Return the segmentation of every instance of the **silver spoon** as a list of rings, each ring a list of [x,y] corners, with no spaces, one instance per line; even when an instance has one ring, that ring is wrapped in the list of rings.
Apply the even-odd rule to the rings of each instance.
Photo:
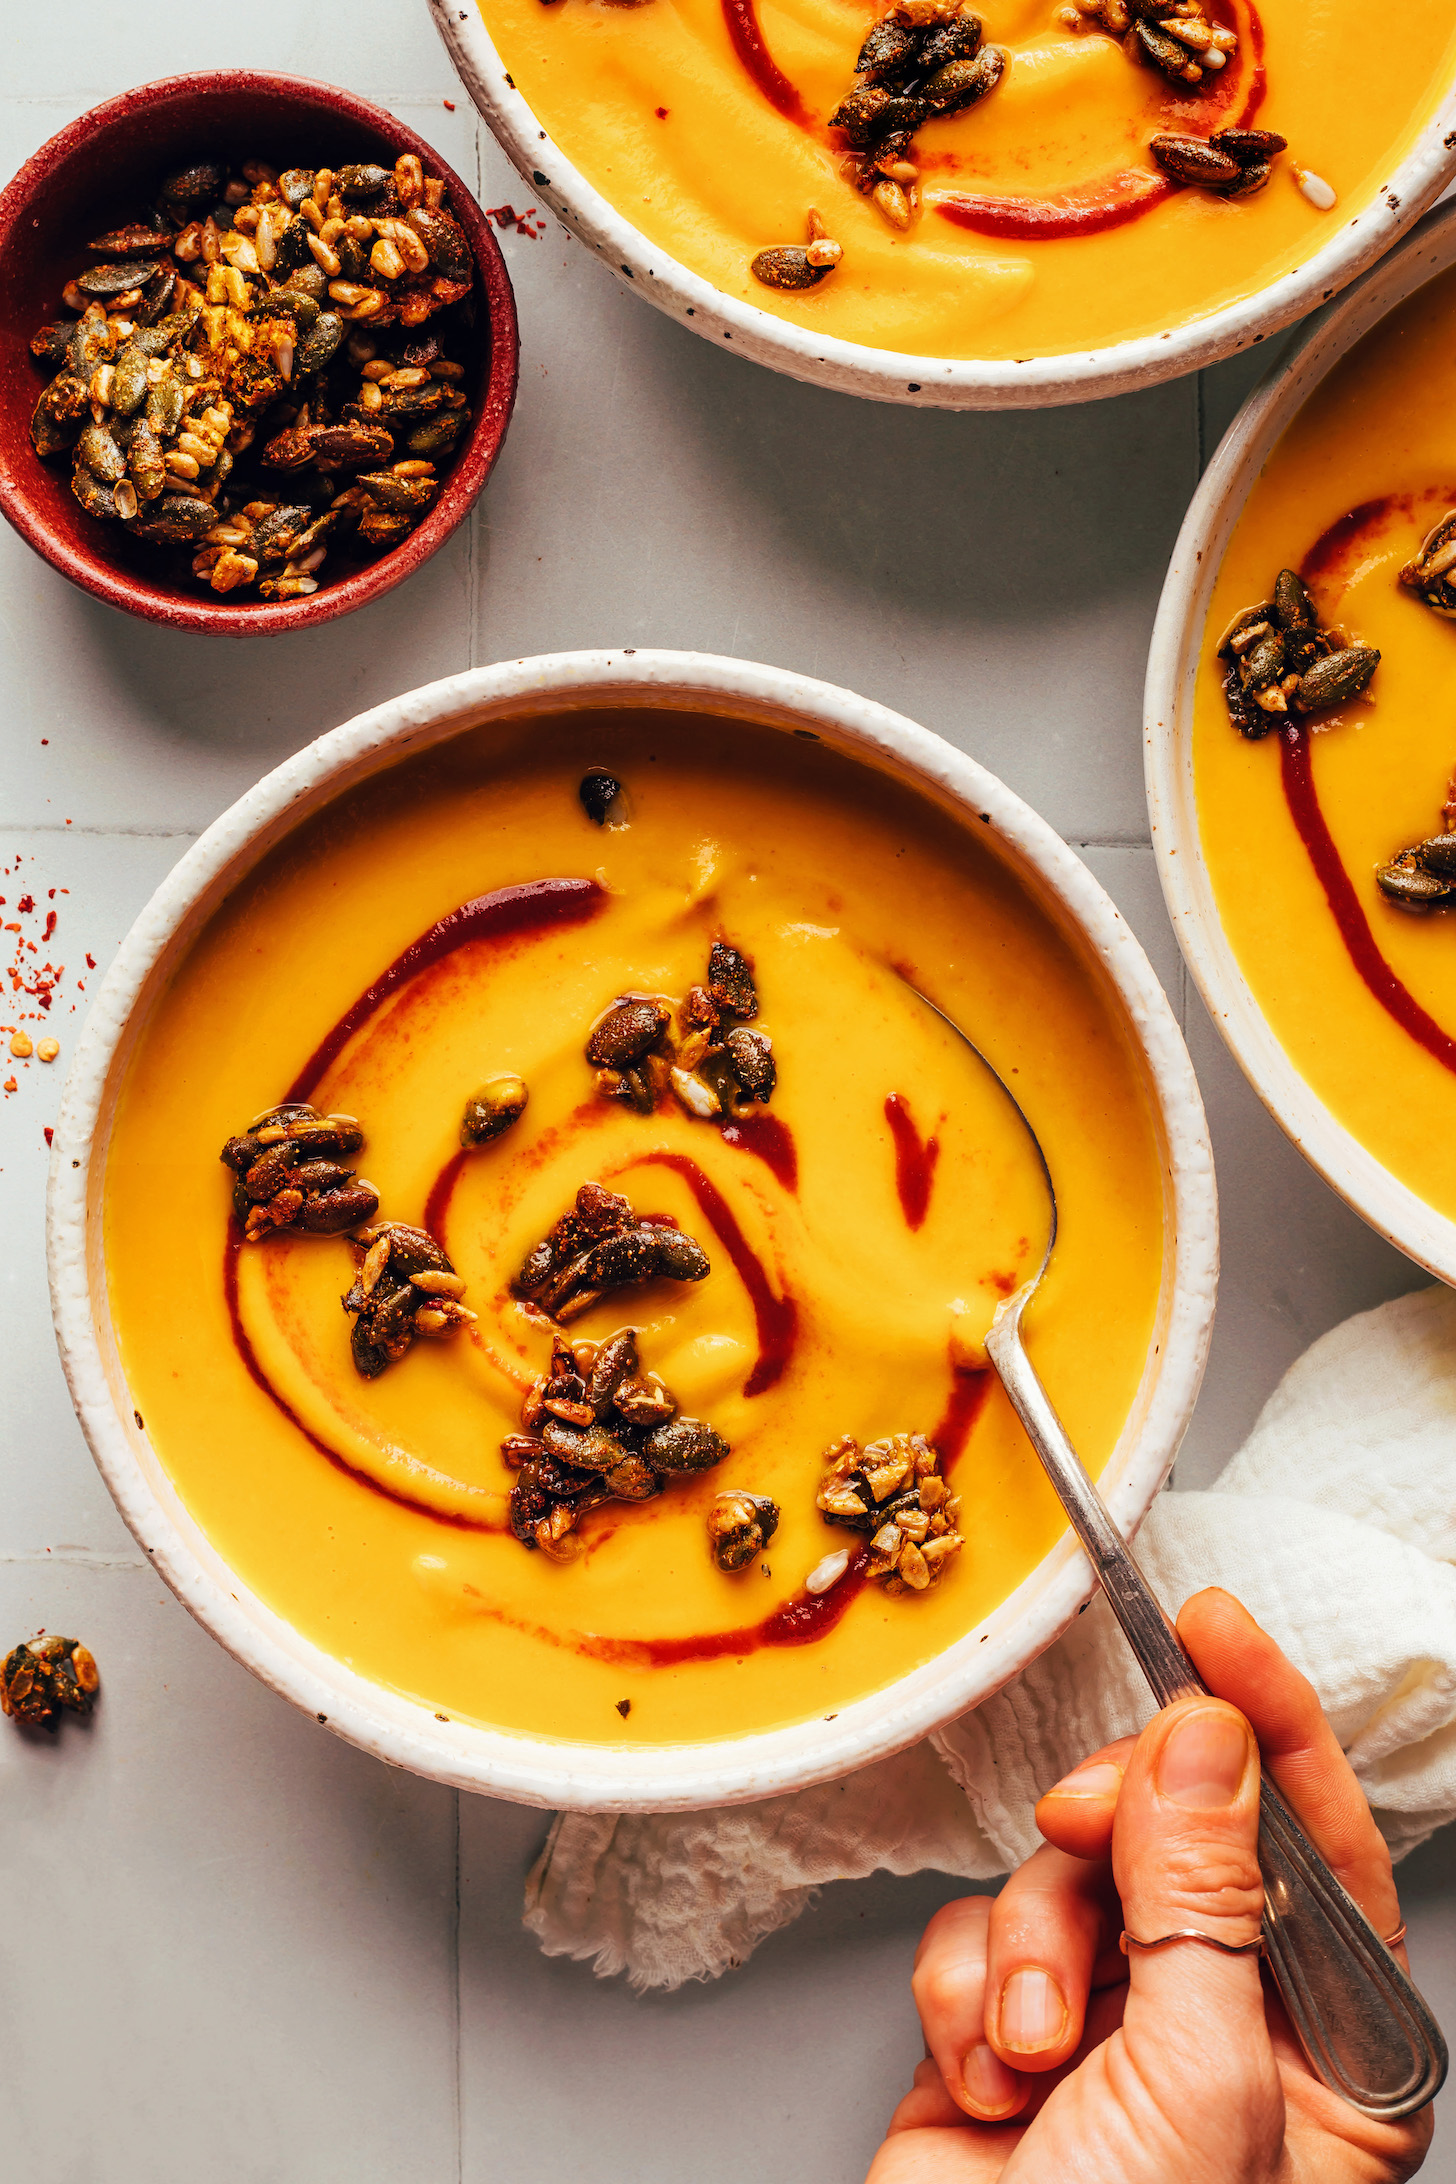
[[[1447,2075],[1448,2053],[1441,2031],[1423,1998],[1348,1893],[1313,1847],[1266,1771],[1262,1775],[1258,1854],[1265,1887],[1262,1942],[1286,2010],[1314,2072],[1325,2084],[1370,2117],[1396,2121],[1433,2100]],[[983,1053],[948,1015],[912,986],[911,991],[962,1041],[999,1087],[1024,1128],[1043,1175],[1050,1207],[1050,1228],[1042,1261],[1033,1276],[997,1308],[986,1343],[992,1364],[1059,1498],[1160,1707],[1207,1691],[1074,1449],[1024,1347],[1022,1320],[1049,1265],[1057,1235],[1057,1195],[1045,1153],[1020,1103]]]

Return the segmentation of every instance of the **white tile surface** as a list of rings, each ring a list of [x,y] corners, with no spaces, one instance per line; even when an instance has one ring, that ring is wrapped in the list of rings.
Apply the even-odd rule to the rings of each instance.
[[[378,697],[490,657],[601,642],[659,643],[769,659],[849,684],[913,714],[994,767],[1076,842],[1131,920],[1188,1029],[1215,1136],[1223,1196],[1224,1276],[1213,1364],[1178,1474],[1183,1485],[1213,1477],[1288,1362],[1323,1328],[1419,1278],[1329,1196],[1263,1113],[1187,992],[1147,849],[1138,728],[1143,655],[1164,562],[1199,469],[1266,360],[1261,355],[1121,403],[1026,417],[955,418],[864,406],[770,377],[648,312],[554,226],[539,242],[506,238],[524,330],[522,392],[507,449],[472,525],[418,577],[376,608],[304,638],[232,645],[172,637],[107,613],[0,535],[0,862],[59,892],[56,948],[68,971],[52,1027],[67,1045],[85,952],[99,968],[185,841],[272,763]],[[25,2184],[463,2184],[673,2184],[743,2175],[854,2184],[918,2052],[905,1975],[923,1919],[956,1888],[938,1877],[845,1886],[717,1986],[645,2001],[540,1955],[519,1929],[520,1879],[543,1831],[541,1816],[446,1793],[363,1760],[253,1684],[163,1593],[120,1526],[86,1456],[56,1364],[42,1282],[43,1139],[60,1076],[31,1063],[0,1107],[0,1633],[73,1624],[102,1655],[107,1697],[94,1723],[49,1743],[0,1735],[0,2176]],[[79,0],[74,8],[6,9],[0,22],[0,168],[8,169],[93,101],[150,76],[247,60],[349,83],[409,118],[494,204],[528,197],[476,123],[419,4],[359,0],[345,13],[256,0],[245,17]],[[1417,1975],[1456,2022],[1456,1933],[1450,1839],[1429,1845],[1405,1868]],[[1440,2145],[1424,2176],[1456,2184],[1456,2159]]]

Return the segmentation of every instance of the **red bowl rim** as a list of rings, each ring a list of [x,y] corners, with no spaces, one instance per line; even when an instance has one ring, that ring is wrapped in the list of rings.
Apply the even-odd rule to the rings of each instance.
[[[0,193],[0,264],[40,182],[100,127],[134,117],[139,106],[171,104],[182,93],[195,95],[244,89],[265,98],[328,106],[343,118],[421,158],[447,185],[451,210],[467,233],[484,289],[490,336],[490,357],[485,389],[471,432],[434,506],[413,532],[372,566],[301,599],[238,608],[191,601],[156,589],[76,550],[33,506],[19,472],[0,468],[0,511],[27,543],[62,575],[108,605],[165,626],[204,634],[253,636],[319,625],[382,597],[425,563],[471,510],[495,462],[509,422],[517,389],[519,338],[513,288],[496,238],[471,189],[430,144],[392,114],[342,87],[307,78],[244,69],[178,75],[138,86],[87,110],[36,150]]]

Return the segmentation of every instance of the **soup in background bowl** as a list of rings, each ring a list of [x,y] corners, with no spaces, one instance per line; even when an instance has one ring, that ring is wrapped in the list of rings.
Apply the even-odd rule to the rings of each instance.
[[[1398,254],[1306,333],[1282,370],[1246,405],[1205,478],[1180,540],[1160,611],[1148,684],[1149,788],[1161,872],[1181,941],[1214,1017],[1252,1081],[1297,1143],[1366,1218],[1446,1280],[1456,1275],[1456,1165],[1448,1148],[1456,1082],[1456,935],[1441,886],[1413,853],[1452,834],[1456,628],[1439,560],[1456,496],[1449,404],[1456,323],[1456,218],[1436,213]],[[1320,653],[1307,687],[1303,649]]]
[[[1038,1363],[1083,1454],[1133,1521],[1171,1459],[1202,1367],[1213,1267],[1211,1184],[1201,1114],[1176,1031],[1137,948],[1081,867],[1007,793],[924,733],[822,686],[730,664],[645,655],[488,669],[382,708],[284,767],[187,859],[130,942],[58,1129],[52,1257],[72,1387],[122,1511],[205,1622],[286,1693],[358,1740],[433,1774],[562,1803],[703,1801],[836,1772],[971,1703],[1051,1636],[1087,1589],[1061,1515],[984,1357],[991,1313],[1039,1261],[1048,1213],[1033,1154],[995,1082],[920,996],[947,1010],[1017,1089],[1058,1179],[1060,1240],[1030,1331]],[[157,1265],[186,1312],[157,1309]]]
[[[1411,0],[1396,37],[1374,39],[1359,0],[1331,0],[1315,13],[1293,0],[1184,0],[1167,10],[1143,0],[1010,0],[973,10],[955,0],[911,0],[890,9],[832,0],[807,8],[780,0],[555,0],[473,0],[469,10],[430,0],[437,24],[475,101],[530,185],[637,290],[699,332],[796,375],[888,399],[992,407],[1074,400],[1168,377],[1258,340],[1331,294],[1392,242],[1456,172],[1456,30],[1443,0]]]

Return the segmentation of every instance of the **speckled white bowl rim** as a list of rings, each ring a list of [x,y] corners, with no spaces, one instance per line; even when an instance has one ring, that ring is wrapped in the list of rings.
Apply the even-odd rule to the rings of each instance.
[[[1446,1282],[1456,1283],[1456,1223],[1440,1215],[1385,1168],[1332,1113],[1292,1063],[1247,984],[1224,930],[1203,855],[1194,788],[1192,729],[1197,673],[1211,593],[1234,527],[1274,445],[1327,373],[1390,310],[1456,260],[1456,202],[1432,212],[1401,248],[1309,323],[1240,410],[1209,464],[1183,524],[1163,588],[1151,645],[1145,693],[1145,776],[1153,844],[1163,891],[1183,955],[1218,1030],[1261,1100],[1310,1163],[1362,1218],[1403,1252]]]
[[[683,1809],[760,1797],[827,1780],[901,1748],[989,1696],[1061,1632],[1091,1593],[1091,1570],[1069,1535],[980,1627],[911,1674],[825,1719],[726,1741],[656,1747],[577,1744],[440,1720],[429,1706],[369,1681],[313,1645],[243,1585],[183,1506],[135,1418],[109,1319],[101,1225],[102,1189],[112,1107],[141,1020],[208,915],[265,850],[353,781],[487,719],[597,704],[704,709],[809,732],[911,782],[942,804],[985,820],[988,839],[1070,925],[1109,978],[1144,1061],[1165,1159],[1165,1269],[1155,1342],[1131,1418],[1108,1465],[1105,1485],[1116,1522],[1130,1535],[1164,1480],[1192,1411],[1210,1338],[1217,1268],[1217,1213],[1211,1153],[1198,1087],[1176,1023],[1142,949],[1094,877],[1042,820],[976,763],[912,722],[831,685],[739,660],[657,650],[554,654],[472,670],[397,697],[320,738],[251,789],[192,846],[136,921],[95,996],[69,1073],[54,1137],[48,1206],[49,1269],[58,1346],[81,1425],[125,1522],[180,1600],[232,1655],[303,1711],[384,1761],[451,1784],[531,1804],[590,1810]]]
[[[473,0],[426,0],[466,91],[523,178],[568,228],[590,246],[633,291],[699,335],[800,380],[881,401],[970,410],[1037,408],[1103,398],[1184,375],[1262,341],[1338,291],[1391,247],[1456,175],[1456,82],[1451,86],[1419,138],[1361,210],[1305,261],[1250,296],[1167,331],[1082,352],[1006,360],[948,360],[868,347],[803,328],[720,291],[655,245],[585,179],[548,136],[505,68]],[[1278,172],[1271,187],[1294,188],[1288,173]]]

